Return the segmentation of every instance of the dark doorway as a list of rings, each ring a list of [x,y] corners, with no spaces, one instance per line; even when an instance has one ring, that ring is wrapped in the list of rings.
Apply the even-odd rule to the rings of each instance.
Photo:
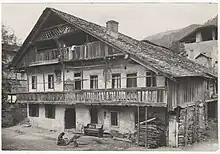
[[[93,124],[98,124],[98,109],[96,107],[92,107],[90,110],[91,122]]]
[[[75,112],[75,108],[66,108],[65,113],[65,129],[75,128],[76,126],[76,120],[75,115],[76,117]]]

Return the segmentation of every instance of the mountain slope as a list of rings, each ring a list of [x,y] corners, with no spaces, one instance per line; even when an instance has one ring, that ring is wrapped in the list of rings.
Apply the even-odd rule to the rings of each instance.
[[[161,45],[166,47],[170,47],[171,43],[180,39],[187,34],[191,32],[202,25],[197,24],[193,24],[191,25],[190,25],[184,28],[175,30],[167,31],[150,36],[147,37],[143,40],[148,40],[156,44]],[[204,25],[217,25],[218,16],[215,16],[217,17],[211,19],[204,23]]]

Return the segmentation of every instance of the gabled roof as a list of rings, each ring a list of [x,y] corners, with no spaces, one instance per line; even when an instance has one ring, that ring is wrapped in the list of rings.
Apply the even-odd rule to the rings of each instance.
[[[129,54],[130,58],[135,61],[149,69],[162,74],[170,78],[189,76],[215,77],[218,75],[214,73],[214,71],[208,69],[199,64],[187,59],[174,54],[170,50],[152,43],[139,41],[123,34],[118,33],[118,37],[114,37],[106,33],[106,28],[97,24],[93,23],[63,12],[52,8],[46,8],[36,24],[27,38],[20,49],[19,53],[13,61],[15,66],[24,53],[27,47],[34,38],[39,30],[42,22],[46,20],[47,16],[51,13],[56,14],[60,18],[79,29],[85,32],[103,42],[111,46],[124,53]]]
[[[206,53],[199,53],[196,57],[195,55],[195,59],[200,58],[198,57],[203,56],[209,59],[213,59],[211,57],[206,55]]]

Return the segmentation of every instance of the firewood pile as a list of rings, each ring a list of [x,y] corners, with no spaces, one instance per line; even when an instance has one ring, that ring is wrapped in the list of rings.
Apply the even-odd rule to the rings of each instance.
[[[178,137],[178,144],[179,146],[183,146],[191,144],[195,142],[197,142],[202,141],[206,139],[206,133],[205,135],[206,129],[205,118],[205,114],[204,105],[199,105],[197,104],[180,110],[179,124]]]
[[[155,120],[148,123],[147,124],[147,131],[146,133],[146,128],[145,124],[140,125],[139,143],[140,146],[145,146],[145,142],[147,146],[147,148],[156,148],[164,145],[165,141],[165,126],[159,120]],[[138,138],[138,134],[137,132],[136,141],[137,143]]]

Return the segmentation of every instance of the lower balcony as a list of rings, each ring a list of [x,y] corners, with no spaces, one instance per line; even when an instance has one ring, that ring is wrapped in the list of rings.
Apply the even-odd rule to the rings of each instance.
[[[165,106],[166,106],[167,102],[167,91],[165,87],[153,87],[151,88],[135,88],[113,89],[103,89],[81,90],[72,91],[56,92],[40,92],[18,93],[17,96],[17,101],[20,103],[39,103],[70,104],[76,104],[81,103],[86,104],[90,104],[113,105],[138,105],[136,104],[144,105]]]

